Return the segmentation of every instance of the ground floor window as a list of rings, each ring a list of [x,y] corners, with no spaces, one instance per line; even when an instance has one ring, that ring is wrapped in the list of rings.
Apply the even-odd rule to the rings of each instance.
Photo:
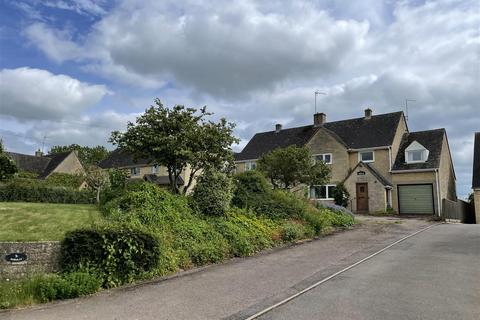
[[[246,162],[245,165],[245,171],[255,170],[256,168],[256,162],[254,161],[250,161],[252,162]]]
[[[333,190],[335,187],[335,185],[318,185],[314,186],[310,186],[310,197],[311,199],[324,200],[333,200]]]
[[[132,167],[130,170],[131,175],[134,176],[140,175],[140,168],[138,167]]]

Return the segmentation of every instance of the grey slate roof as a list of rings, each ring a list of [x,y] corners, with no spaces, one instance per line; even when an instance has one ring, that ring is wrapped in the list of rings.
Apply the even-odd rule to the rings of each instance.
[[[19,169],[23,171],[30,172],[38,174],[42,174],[47,166],[52,159],[48,157],[42,157],[31,155],[22,154],[13,152],[6,152],[10,158],[14,161]]]
[[[53,172],[64,160],[72,151],[66,152],[51,154],[44,156],[39,156],[29,155],[11,152],[6,152],[9,156],[16,164],[19,169],[23,171],[39,174],[39,178],[45,178]]]
[[[480,188],[480,132],[475,133],[474,151],[473,170],[472,184],[472,188],[477,189],[475,188]]]
[[[132,154],[119,148],[109,153],[106,159],[105,159],[99,163],[100,167],[105,169],[110,168],[116,168],[129,167],[141,165],[148,165],[153,161],[150,159],[134,159]]]
[[[60,153],[50,154],[44,157],[52,159],[48,162],[48,164],[44,170],[39,176],[39,178],[45,178],[52,173],[59,164],[64,161],[66,157],[70,155],[71,151],[67,151],[69,152],[64,152]]]
[[[412,132],[404,134],[398,153],[393,166],[391,170],[401,170],[424,169],[430,169],[439,168],[443,141],[445,134],[445,129],[441,128],[427,131]],[[417,163],[407,164],[405,160],[405,149],[415,140],[425,147],[429,151],[429,155],[427,161],[423,163]]]
[[[391,145],[399,122],[403,112],[395,112],[371,116],[371,119],[359,118],[325,123],[322,127],[328,130],[348,148],[352,149],[356,149],[378,147]],[[260,158],[263,154],[279,147],[285,147],[293,145],[302,146],[306,144],[320,128],[312,125],[286,129],[284,129],[277,133],[273,131],[258,133],[250,140],[241,153],[235,155],[235,160],[240,161]]]

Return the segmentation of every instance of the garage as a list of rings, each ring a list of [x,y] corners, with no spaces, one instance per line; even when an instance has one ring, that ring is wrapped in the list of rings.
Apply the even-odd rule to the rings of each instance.
[[[414,185],[399,185],[398,188],[399,210],[399,214],[416,214],[433,215],[434,211],[433,184],[416,184]]]

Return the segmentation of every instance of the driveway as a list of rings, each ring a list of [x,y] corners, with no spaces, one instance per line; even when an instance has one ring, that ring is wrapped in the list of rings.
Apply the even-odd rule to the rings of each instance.
[[[427,230],[394,246],[371,259],[347,271],[283,305],[267,313],[257,319],[298,319],[386,319],[480,319],[480,225],[448,225],[444,224]]]
[[[388,218],[360,218],[362,223],[350,231],[342,232],[313,241],[244,259],[235,259],[224,264],[209,267],[168,279],[163,279],[129,287],[105,291],[93,296],[14,311],[0,312],[0,319],[190,319],[243,319],[257,312],[366,257],[384,247],[405,236],[428,226],[431,223],[424,220]],[[456,262],[449,262],[450,256],[437,258],[434,264],[429,264],[428,275],[433,278],[438,270],[443,268],[441,262],[463,268],[448,275],[456,285],[466,286],[475,284],[469,279],[455,280],[463,275],[467,277],[476,272],[466,270],[474,258],[475,250],[458,253],[460,246],[449,247],[458,236],[465,244],[467,234],[461,229],[443,240],[441,235],[452,227],[434,226],[427,234],[437,234],[436,241],[441,241],[435,255],[442,251],[450,251],[457,258]],[[395,259],[390,262],[390,268],[404,274],[411,263],[405,256],[395,265]],[[422,235],[426,231],[415,236],[409,241],[391,250],[407,253],[409,247],[415,248],[416,239],[423,239]],[[423,247],[416,253],[428,254],[428,250]],[[372,269],[377,271],[388,270],[387,266]],[[282,312],[291,315],[287,304]],[[424,270],[415,268],[415,272],[427,272]],[[374,263],[383,253],[369,262]],[[292,318],[286,315],[285,319],[297,319],[296,315]],[[428,257],[420,257],[427,264]],[[459,299],[456,294],[448,297]],[[367,274],[373,273],[366,268]],[[348,288],[344,287],[344,292],[348,292]],[[394,308],[394,304],[385,307]]]

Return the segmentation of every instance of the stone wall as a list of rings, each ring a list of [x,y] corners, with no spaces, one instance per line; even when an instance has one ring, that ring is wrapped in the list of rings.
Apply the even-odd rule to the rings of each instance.
[[[47,273],[59,271],[59,266],[58,262],[60,250],[60,242],[54,241],[47,241],[45,242],[0,242],[0,253],[1,257],[0,264],[0,280],[7,280],[18,279],[28,277],[40,273]],[[10,262],[6,260],[6,256],[14,253],[21,253],[26,255],[26,260],[17,262]]]

